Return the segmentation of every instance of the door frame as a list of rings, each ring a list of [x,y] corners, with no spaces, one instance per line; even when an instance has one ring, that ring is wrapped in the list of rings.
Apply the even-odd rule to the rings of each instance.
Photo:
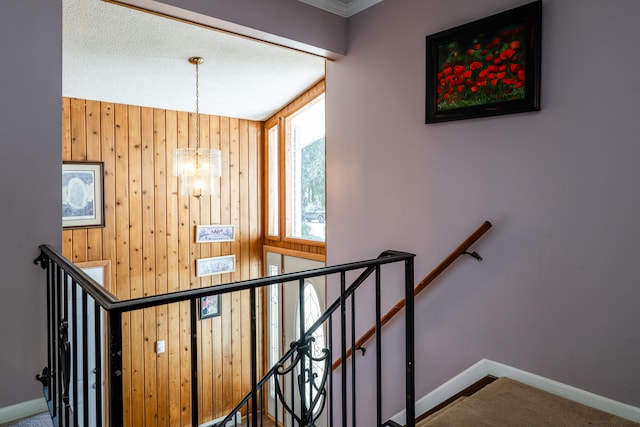
[[[264,272],[265,276],[269,274],[270,264],[268,258],[269,254],[280,257],[280,270],[277,274],[284,274],[294,272],[292,271],[285,271],[285,257],[290,257],[302,260],[322,263],[323,266],[326,265],[326,258],[324,254],[311,253],[290,249],[271,246],[263,246],[263,258]],[[265,373],[271,368],[269,357],[270,350],[269,329],[269,292],[264,292],[263,296],[264,300],[263,324],[265,325],[263,332],[263,366]],[[284,350],[288,348],[285,328],[289,328],[293,331],[293,325],[284,325],[287,309],[282,302],[286,301],[284,283],[279,283],[279,296],[280,304],[278,313],[280,329],[279,354],[282,355]],[[272,412],[273,404],[270,392],[266,394],[264,403],[267,409],[267,413],[272,417]],[[324,295],[321,295],[321,302],[325,304],[324,310],[326,307],[326,282],[325,284]],[[279,422],[283,422],[282,413],[278,413],[278,418]],[[297,307],[292,307],[288,309],[295,313]],[[299,301],[295,296],[292,301]]]

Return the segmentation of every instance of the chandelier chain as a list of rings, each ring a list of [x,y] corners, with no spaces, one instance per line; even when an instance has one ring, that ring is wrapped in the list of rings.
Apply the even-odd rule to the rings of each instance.
[[[199,63],[197,62],[195,63],[196,73],[196,84],[195,82],[196,95],[196,148],[199,149],[200,141],[200,126],[199,103]]]

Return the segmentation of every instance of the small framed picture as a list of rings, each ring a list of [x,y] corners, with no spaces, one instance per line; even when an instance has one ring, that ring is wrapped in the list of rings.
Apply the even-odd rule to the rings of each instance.
[[[200,259],[196,260],[196,275],[199,277],[234,272],[235,270],[235,255],[227,255],[229,256],[224,256]]]
[[[196,228],[196,243],[219,242],[229,242],[235,240],[234,232],[235,228],[233,225],[198,225]]]
[[[62,220],[63,228],[75,228],[104,227],[104,215],[103,162],[82,162],[64,161],[62,171]]]
[[[204,319],[220,316],[221,312],[221,295],[214,295],[200,298],[200,320]]]

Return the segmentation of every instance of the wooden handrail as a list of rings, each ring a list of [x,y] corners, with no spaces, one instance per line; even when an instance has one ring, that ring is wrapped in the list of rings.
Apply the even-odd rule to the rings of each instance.
[[[472,245],[490,229],[492,225],[489,221],[485,221],[477,230],[468,237],[446,258],[433,270],[424,278],[418,284],[414,290],[414,296],[416,296],[430,284],[442,273],[460,256],[464,254],[468,254],[467,249]],[[385,325],[397,314],[404,308],[407,300],[403,299],[397,303],[381,318],[380,323],[381,328]],[[374,325],[361,336],[355,343],[355,348],[358,349],[374,336],[376,331],[376,326]],[[340,366],[342,362],[341,356],[333,363],[332,368],[334,370]],[[350,357],[353,351],[353,347],[347,350],[346,357]],[[478,254],[472,253],[471,255],[479,259]]]

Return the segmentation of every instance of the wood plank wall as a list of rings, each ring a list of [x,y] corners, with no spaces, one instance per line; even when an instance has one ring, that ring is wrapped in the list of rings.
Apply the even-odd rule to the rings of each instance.
[[[111,260],[111,290],[120,300],[214,285],[259,277],[262,273],[261,172],[263,123],[225,117],[201,115],[200,146],[222,149],[223,170],[216,196],[199,200],[178,194],[178,181],[172,174],[172,152],[177,147],[195,146],[195,114],[71,98],[62,98],[63,160],[104,161],[105,228],[63,230],[63,255],[75,262]],[[123,366],[125,426],[191,426],[191,383],[189,303],[180,303],[149,309],[125,315],[123,321]],[[198,352],[200,423],[219,417],[231,409],[250,388],[249,294],[242,292],[222,296],[222,316],[198,322],[200,342]],[[195,276],[195,259],[236,254],[236,272],[201,278]],[[196,224],[233,224],[236,228],[235,242],[196,244],[194,233]],[[166,352],[155,354],[156,340],[165,340]]]

